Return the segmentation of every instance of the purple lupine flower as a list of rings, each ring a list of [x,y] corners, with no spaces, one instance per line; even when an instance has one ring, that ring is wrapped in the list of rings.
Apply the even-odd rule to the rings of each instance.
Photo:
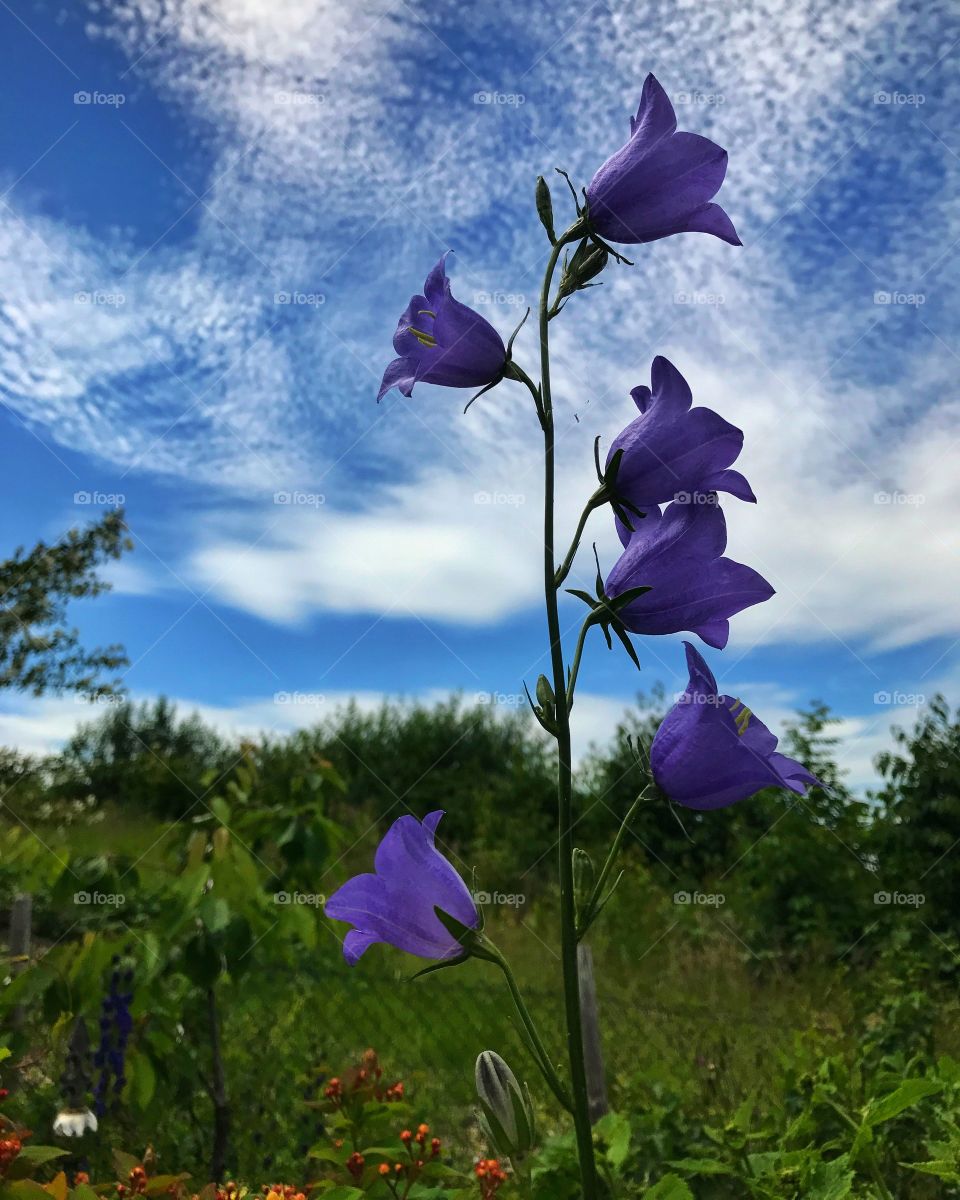
[[[444,812],[440,810],[429,813],[422,822],[410,815],[401,816],[386,833],[375,853],[375,874],[361,874],[347,881],[325,902],[325,915],[354,925],[343,944],[345,960],[353,966],[370,945],[381,941],[411,954],[430,959],[453,958],[462,952],[459,944],[435,914],[435,907],[471,929],[479,925],[479,913],[469,890],[452,865],[435,847],[435,832]]]
[[[607,577],[604,591],[612,599],[634,587],[646,586],[652,589],[618,610],[619,619],[627,629],[640,634],[667,634],[690,630],[710,645],[722,650],[729,637],[729,617],[774,595],[774,589],[756,570],[722,556],[726,545],[726,522],[714,494],[696,496],[693,502],[670,504],[662,514],[657,507],[649,510],[643,520],[637,520],[632,534],[621,522],[616,523],[625,549]]]
[[[506,362],[507,352],[501,337],[485,318],[453,297],[449,280],[445,277],[445,254],[428,275],[424,285],[424,294],[414,295],[399,320],[393,343],[398,355],[385,370],[378,395],[378,402],[394,385],[408,398],[417,381],[453,387],[472,388],[488,385],[500,378]]]
[[[630,391],[640,413],[613,441],[607,460],[608,468],[617,451],[623,450],[614,487],[619,496],[640,510],[700,493],[726,491],[746,501],[755,502],[754,494],[743,475],[729,468],[742,450],[743,432],[706,407],[691,408],[692,394],[686,380],[670,361],[657,355],[651,367],[651,388],[641,384]]]
[[[699,652],[689,643],[684,643],[690,680],[684,693],[662,722],[650,747],[650,768],[657,784],[674,802],[690,808],[705,810],[725,807],[768,787],[784,787],[800,795],[821,781],[797,761],[775,751],[779,740],[738,698],[719,694],[715,678]]]
[[[599,168],[585,192],[591,229],[608,240],[628,244],[647,243],[679,232],[706,232],[734,245],[742,244],[727,213],[717,204],[710,202],[723,182],[727,164],[727,152],[704,136],[678,131],[673,105],[652,73],[645,79],[636,118],[631,118],[631,138]]]
[[[109,988],[102,1002],[99,1022],[100,1042],[93,1059],[94,1065],[100,1072],[94,1092],[94,1107],[98,1116],[103,1116],[107,1110],[108,1094],[111,1083],[115,1096],[119,1096],[126,1084],[125,1067],[126,1048],[134,1025],[130,1009],[133,998],[132,990],[133,970],[128,967],[121,973],[119,956],[114,956]]]

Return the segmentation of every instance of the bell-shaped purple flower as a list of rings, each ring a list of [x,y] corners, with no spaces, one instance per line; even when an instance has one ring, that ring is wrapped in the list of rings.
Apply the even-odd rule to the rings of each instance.
[[[502,374],[506,361],[506,349],[500,335],[485,318],[453,297],[449,280],[445,277],[445,254],[427,276],[422,295],[414,295],[399,320],[393,343],[398,355],[385,370],[378,395],[378,401],[395,385],[408,398],[417,381],[453,387],[473,388],[492,384]]]
[[[620,521],[616,524],[625,549],[606,579],[605,592],[611,599],[633,588],[645,585],[651,589],[620,609],[618,615],[624,626],[635,633],[655,635],[691,631],[713,646],[722,650],[729,638],[729,617],[770,597],[775,591],[756,570],[722,556],[726,546],[726,522],[714,494],[696,496],[693,502],[670,504],[661,515],[659,508],[650,509],[644,518],[635,520],[632,534]]]
[[[727,152],[704,136],[678,131],[673,105],[652,73],[645,79],[636,118],[631,120],[631,139],[601,166],[586,190],[589,220],[594,232],[611,241],[629,244],[647,243],[679,232],[706,232],[734,245],[742,244],[727,213],[718,205],[710,202],[723,182],[727,164]]]
[[[744,476],[730,468],[742,449],[743,432],[706,407],[691,408],[692,393],[684,377],[668,359],[658,355],[653,362],[651,372],[652,389],[642,384],[630,391],[640,413],[613,441],[607,461],[608,467],[617,451],[623,451],[614,486],[618,496],[641,510],[676,499],[687,499],[698,493],[725,491],[752,503],[756,499]]]
[[[454,958],[462,949],[435,914],[435,906],[467,927],[476,928],[480,918],[473,897],[454,868],[435,847],[435,832],[443,813],[442,809],[428,814],[422,822],[410,815],[401,816],[386,833],[374,856],[375,873],[355,876],[339,888],[325,903],[325,915],[354,925],[345,938],[343,948],[346,961],[353,966],[370,945],[381,941],[411,954],[430,959]]]
[[[718,694],[716,680],[700,653],[689,643],[684,643],[690,680],[684,693],[662,722],[650,747],[650,767],[656,783],[674,802],[690,808],[703,810],[720,808],[746,798],[767,787],[784,787],[800,795],[820,781],[798,761],[776,752],[778,738],[737,698]]]

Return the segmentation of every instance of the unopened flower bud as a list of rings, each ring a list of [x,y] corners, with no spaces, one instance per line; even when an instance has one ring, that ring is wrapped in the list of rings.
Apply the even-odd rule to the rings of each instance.
[[[535,1123],[532,1105],[526,1085],[521,1086],[507,1064],[495,1051],[484,1051],[477,1059],[475,1076],[478,1096],[482,1111],[481,1124],[492,1146],[505,1157],[512,1157],[530,1150],[536,1141]]]

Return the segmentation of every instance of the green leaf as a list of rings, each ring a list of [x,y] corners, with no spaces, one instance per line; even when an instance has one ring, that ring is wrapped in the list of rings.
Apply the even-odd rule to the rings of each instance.
[[[629,1153],[632,1131],[629,1119],[621,1113],[611,1112],[602,1117],[595,1126],[595,1133],[601,1137],[607,1146],[606,1159],[616,1171],[621,1168]]]
[[[914,1078],[903,1081],[895,1090],[879,1100],[870,1101],[863,1118],[871,1127],[893,1118],[922,1100],[939,1092],[943,1087],[942,1081],[924,1078]]]
[[[678,1176],[674,1174],[666,1175],[656,1184],[644,1193],[644,1200],[694,1200],[693,1193],[685,1182]]]
[[[698,1175],[720,1175],[733,1173],[730,1167],[719,1160],[708,1158],[686,1158],[678,1160],[671,1160],[666,1165],[689,1174]]]

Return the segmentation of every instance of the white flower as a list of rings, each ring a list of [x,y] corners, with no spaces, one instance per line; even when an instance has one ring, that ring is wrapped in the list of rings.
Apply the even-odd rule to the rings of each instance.
[[[88,1108],[83,1109],[64,1109],[58,1113],[53,1123],[53,1130],[55,1134],[68,1137],[81,1137],[87,1130],[96,1131],[98,1127],[97,1116]]]

